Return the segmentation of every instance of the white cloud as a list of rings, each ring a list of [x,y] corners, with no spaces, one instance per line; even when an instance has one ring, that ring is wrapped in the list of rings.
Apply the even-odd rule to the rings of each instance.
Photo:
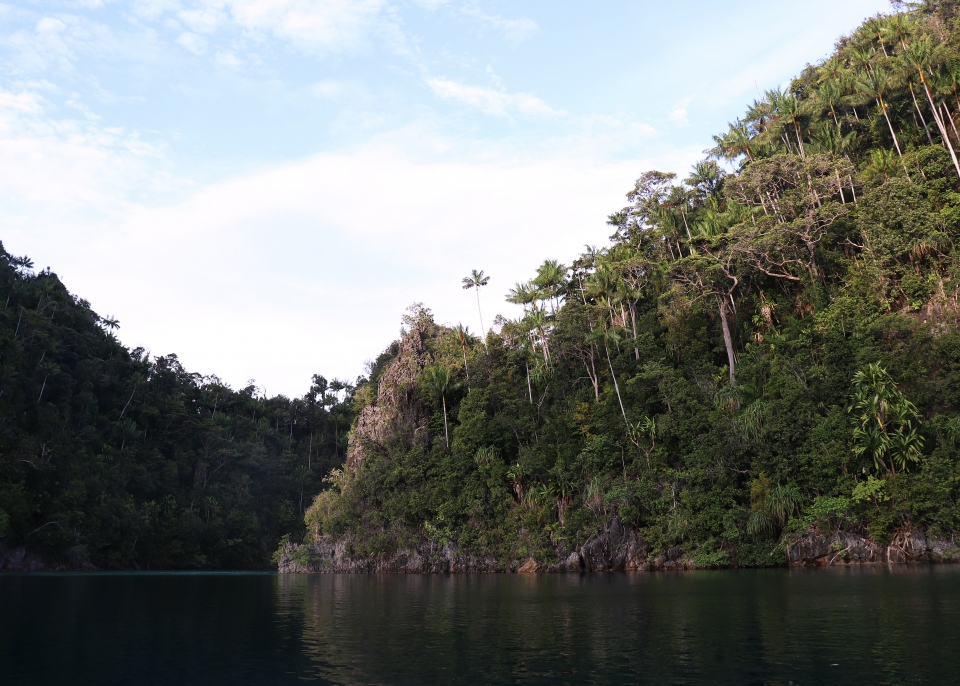
[[[57,118],[49,116],[47,103],[38,92],[27,90],[16,93],[0,89],[0,186],[5,190],[0,196],[0,210],[12,225],[24,225],[28,222],[51,225],[74,216],[82,216],[86,218],[115,216],[126,205],[129,196],[145,190],[162,192],[169,182],[150,166],[160,159],[159,151],[133,133],[120,128],[99,126],[96,117],[81,103],[68,102],[84,115],[83,119]]]
[[[443,321],[462,321],[477,330],[474,303],[459,287],[460,278],[472,268],[484,268],[494,279],[482,296],[485,313],[511,312],[501,298],[513,283],[529,277],[543,258],[573,259],[585,243],[602,243],[609,232],[604,216],[624,203],[622,196],[644,164],[606,161],[582,153],[524,154],[501,149],[481,158],[458,151],[443,153],[449,142],[418,131],[404,131],[352,151],[322,154],[203,188],[181,201],[160,205],[137,202],[130,189],[155,183],[139,162],[141,156],[121,134],[75,129],[58,134],[21,130],[17,136],[0,135],[0,184],[23,196],[16,206],[0,203],[6,249],[52,267],[72,290],[122,321],[121,340],[130,345],[143,345],[158,355],[176,351],[191,370],[219,374],[237,386],[253,376],[271,393],[302,394],[313,372],[352,378],[396,336],[400,315],[409,303],[422,300]],[[28,113],[37,107],[32,98],[6,93],[0,100]]]
[[[179,12],[178,16],[186,22],[188,15],[201,22],[204,30],[213,31],[226,21],[255,39],[268,35],[286,41],[305,51],[322,52],[354,49],[363,44],[367,34],[377,23],[386,5],[385,0],[198,0],[190,9]]]
[[[529,116],[559,116],[565,113],[561,110],[556,110],[548,106],[544,101],[528,93],[509,93],[504,90],[465,85],[448,79],[435,78],[428,80],[428,85],[438,97],[454,100],[477,108],[487,114],[504,117],[513,114],[519,114]]]
[[[233,53],[225,50],[218,50],[215,56],[215,63],[219,66],[234,70],[238,70],[242,68],[243,64],[242,60]]]
[[[435,10],[444,5],[449,4],[452,0],[414,0],[414,3],[419,6],[429,10]]]
[[[214,32],[225,23],[226,19],[224,13],[220,7],[212,7],[208,6],[195,9],[185,10],[178,11],[177,16],[181,22],[197,33],[210,34]]]
[[[20,17],[20,28],[7,35],[0,34],[0,52],[4,59],[4,75],[8,77],[42,74],[48,77],[65,78],[83,82],[88,86],[96,83],[97,78],[76,68],[82,57],[104,58],[133,65],[159,61],[162,49],[154,30],[140,26],[114,27],[79,15],[59,14],[55,16],[40,16]]]
[[[182,32],[177,39],[177,43],[195,55],[199,56],[204,54],[207,49],[207,41],[204,37],[194,33],[188,32]]]
[[[537,23],[529,18],[507,19],[499,15],[486,14],[476,6],[466,6],[461,11],[466,15],[479,22],[482,26],[498,31],[511,40],[519,42],[527,38],[539,29]]]
[[[344,81],[333,79],[327,79],[316,82],[305,88],[305,91],[314,97],[326,100],[337,101],[347,98],[364,98],[368,96],[368,92],[364,87],[357,83]],[[354,119],[353,125],[357,125]]]

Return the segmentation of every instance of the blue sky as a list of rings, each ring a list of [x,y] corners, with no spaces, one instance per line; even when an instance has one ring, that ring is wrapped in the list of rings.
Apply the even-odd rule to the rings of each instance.
[[[502,296],[547,257],[569,262],[586,243],[602,245],[610,229],[603,223],[641,172],[652,168],[684,172],[759,92],[786,82],[805,65],[827,56],[835,40],[870,15],[889,10],[886,0],[688,3],[453,0],[146,0],[130,2],[40,0],[0,5],[0,217],[6,249],[52,267],[72,290],[121,322],[120,339],[158,354],[177,352],[189,370],[217,374],[236,387],[253,378],[267,393],[303,394],[313,372],[353,379],[397,334],[402,310],[418,300],[434,310],[439,321],[479,327],[474,300],[458,283],[471,268],[483,269],[493,278],[482,294],[486,323],[498,312],[511,314]]]

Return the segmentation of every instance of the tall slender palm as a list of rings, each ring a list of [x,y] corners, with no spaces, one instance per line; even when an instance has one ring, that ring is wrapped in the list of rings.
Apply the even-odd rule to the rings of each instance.
[[[482,315],[482,311],[480,307],[479,294],[479,289],[489,283],[489,277],[484,275],[483,270],[472,270],[471,275],[462,279],[463,286],[464,290],[475,289],[481,326],[481,338],[487,350],[486,335],[486,331],[483,324]]]
[[[934,60],[934,51],[928,38],[913,43],[904,50],[901,57],[906,68],[917,73],[927,98],[933,116],[950,155],[958,175],[960,178],[960,162],[954,149],[945,125],[935,104],[925,72],[933,66]]]
[[[738,119],[735,123],[731,123],[726,134],[712,136],[717,145],[715,153],[719,156],[732,160],[745,154],[751,162],[754,156],[751,146],[751,136],[746,124]]]
[[[460,344],[463,356],[465,373],[468,384],[469,384],[469,372],[467,360],[467,349],[469,340],[471,335],[467,327],[462,324],[457,324],[453,329]]]
[[[421,385],[428,394],[441,400],[443,409],[446,448],[450,447],[446,404],[445,396],[454,389],[455,385],[450,372],[447,368],[440,364],[436,364],[428,367],[424,370],[421,381]]]
[[[856,138],[856,132],[852,131],[844,136],[839,125],[831,124],[829,120],[824,120],[812,126],[812,142],[817,152],[822,153],[832,153],[838,157],[843,156],[849,161],[848,151],[852,148]],[[845,204],[846,200],[844,196],[842,183],[838,169],[834,168],[838,184],[841,200]],[[852,176],[848,173],[847,178],[854,203],[857,202]]]
[[[803,104],[794,94],[784,94],[779,98],[778,107],[778,111],[783,125],[792,127],[797,141],[799,153],[801,158],[805,158],[805,151],[802,138],[801,125],[801,121],[804,115]]]
[[[688,193],[684,186],[675,186],[671,188],[664,205],[679,211],[687,234],[688,241],[692,241],[692,237],[687,219],[687,214],[689,198]]]
[[[860,77],[856,82],[857,89],[874,98],[886,121],[899,157],[906,175],[910,178],[909,173],[906,167],[898,140],[888,113],[888,106],[884,99],[884,94],[888,87],[888,76],[876,69],[872,68],[861,72]]]
[[[586,339],[588,343],[603,342],[605,352],[622,415],[627,428],[628,434],[631,433],[631,426],[627,417],[620,392],[618,382],[612,364],[610,353],[610,342],[619,347],[620,339],[619,335],[612,327],[608,329],[601,318],[601,324],[590,332]]]
[[[832,79],[823,83],[817,91],[817,98],[822,108],[829,110],[836,126],[840,127],[840,122],[835,108],[842,102],[843,92],[841,81]]]
[[[566,281],[567,267],[556,260],[548,259],[538,268],[538,272],[532,283],[539,288],[545,298],[550,300],[552,314],[556,314]]]

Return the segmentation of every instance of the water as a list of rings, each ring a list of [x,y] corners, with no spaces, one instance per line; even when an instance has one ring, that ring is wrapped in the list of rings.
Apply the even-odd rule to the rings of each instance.
[[[918,566],[887,569],[839,570],[753,570],[655,574],[404,576],[281,576],[269,574],[88,574],[0,575],[0,684],[231,684],[627,684],[960,684],[960,566]]]

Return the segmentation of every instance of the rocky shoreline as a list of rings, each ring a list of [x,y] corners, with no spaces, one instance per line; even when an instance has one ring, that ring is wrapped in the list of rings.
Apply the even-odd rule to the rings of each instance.
[[[698,568],[692,555],[677,546],[660,555],[652,556],[649,545],[634,531],[613,519],[600,535],[590,539],[565,558],[546,564],[533,559],[500,560],[491,556],[480,556],[426,542],[415,547],[379,557],[350,557],[346,541],[335,541],[325,535],[311,545],[288,544],[279,556],[278,571],[284,573],[471,573],[479,572],[534,573],[685,570]],[[797,537],[785,544],[786,564],[791,567],[859,566],[917,563],[950,563],[960,561],[960,547],[952,541],[928,537],[921,531],[911,531],[897,536],[889,545],[883,546],[860,534],[841,532],[828,536],[813,533]]]

